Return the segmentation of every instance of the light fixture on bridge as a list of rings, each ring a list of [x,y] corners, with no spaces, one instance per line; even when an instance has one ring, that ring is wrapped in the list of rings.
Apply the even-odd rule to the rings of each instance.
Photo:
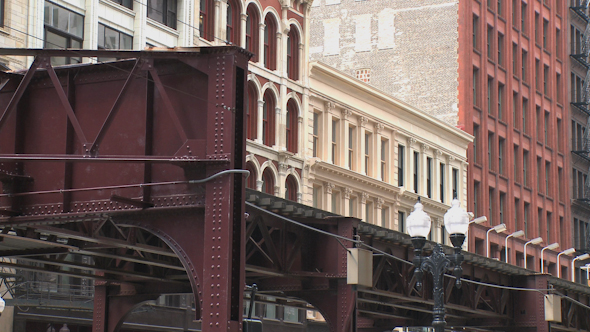
[[[571,266],[571,281],[574,282],[575,282],[575,262],[578,260],[584,260],[590,257],[590,255],[587,253],[575,257],[572,261]]]
[[[495,233],[501,233],[505,231],[507,229],[505,224],[503,223],[490,228],[486,233],[486,257],[490,258],[489,257],[489,233],[493,230],[497,232]]]
[[[482,216],[475,218],[474,219],[471,212],[470,217],[470,219],[473,219],[469,221],[469,225],[474,224],[479,224],[483,223],[487,221],[487,217],[486,216]]]
[[[432,326],[434,327],[435,332],[443,332],[446,324],[445,317],[443,282],[443,276],[447,270],[452,269],[456,279],[456,286],[459,288],[461,284],[462,269],[461,264],[464,258],[461,252],[465,237],[469,227],[469,216],[465,210],[460,207],[460,202],[455,198],[452,202],[452,206],[444,216],[444,222],[445,228],[455,249],[455,253],[448,255],[444,253],[441,245],[437,243],[434,248],[432,254],[428,257],[422,256],[422,250],[426,242],[426,238],[430,232],[431,226],[431,220],[427,213],[423,211],[423,206],[418,198],[418,201],[414,207],[414,211],[407,217],[408,233],[412,238],[411,240],[414,247],[414,257],[413,262],[416,268],[414,272],[417,280],[417,287],[421,287],[424,270],[430,272],[433,276],[433,297],[434,301]]]
[[[520,237],[524,235],[524,231],[523,230],[519,230],[507,236],[505,240],[505,260],[507,264],[509,262],[508,255],[508,239],[511,237]]]
[[[570,248],[560,252],[557,256],[557,277],[560,278],[561,273],[561,268],[560,259],[562,255],[567,255],[572,254],[577,250],[574,248]]]
[[[541,251],[541,273],[544,273],[544,251],[547,250],[553,250],[558,248],[559,247],[559,243],[554,243],[544,247]]]
[[[543,240],[542,237],[538,237],[529,241],[524,244],[524,267],[526,270],[527,266],[527,246],[530,244],[539,244],[544,241]]]

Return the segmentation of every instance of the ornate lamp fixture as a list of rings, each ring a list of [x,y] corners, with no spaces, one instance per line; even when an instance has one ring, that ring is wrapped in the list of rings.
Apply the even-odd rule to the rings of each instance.
[[[466,211],[459,206],[460,202],[455,198],[452,202],[452,206],[444,216],[444,223],[446,231],[450,235],[450,239],[455,249],[454,254],[448,255],[445,254],[441,245],[437,243],[430,257],[426,257],[422,255],[422,250],[426,242],[426,238],[430,232],[431,226],[431,219],[423,210],[423,206],[418,198],[418,201],[414,207],[414,211],[407,217],[408,233],[412,238],[411,240],[414,247],[414,258],[413,262],[416,268],[414,272],[418,281],[416,287],[421,287],[424,270],[430,272],[433,276],[433,294],[434,304],[432,325],[436,332],[443,332],[446,325],[445,317],[443,281],[443,276],[447,270],[452,269],[456,280],[456,287],[460,289],[462,272],[461,264],[464,258],[461,252],[462,248],[469,225],[469,217]]]

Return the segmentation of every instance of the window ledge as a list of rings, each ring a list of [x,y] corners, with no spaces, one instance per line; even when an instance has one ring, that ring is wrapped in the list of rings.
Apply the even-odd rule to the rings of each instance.
[[[106,0],[99,0],[99,3],[112,8],[112,9],[120,11],[125,13],[132,17],[135,17],[135,13],[133,10],[112,1]]]
[[[165,24],[158,22],[148,17],[146,21],[147,24],[152,26],[156,28],[164,31],[174,35],[177,37],[179,36],[179,32],[177,30],[165,25]]]

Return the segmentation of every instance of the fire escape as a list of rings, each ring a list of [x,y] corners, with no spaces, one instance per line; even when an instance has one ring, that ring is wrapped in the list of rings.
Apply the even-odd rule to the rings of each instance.
[[[572,0],[570,9],[585,23],[585,28],[581,38],[577,33],[572,38],[576,45],[571,45],[572,49],[570,56],[573,60],[583,67],[586,73],[582,84],[577,80],[572,83],[571,89],[573,90],[571,105],[588,116],[585,127],[580,128],[572,133],[572,152],[590,164],[590,69],[589,57],[590,55],[590,18],[588,14],[588,9],[590,4],[590,0]],[[586,174],[582,178],[581,173],[572,178],[574,187],[573,197],[579,205],[590,207],[590,180]],[[574,241],[576,249],[582,252],[588,252],[590,248],[590,229],[588,221],[575,219],[574,222]]]

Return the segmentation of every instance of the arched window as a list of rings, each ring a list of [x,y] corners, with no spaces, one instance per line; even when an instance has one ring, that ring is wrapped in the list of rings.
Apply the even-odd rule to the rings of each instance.
[[[226,24],[226,41],[233,44],[238,44],[240,35],[239,32],[240,21],[239,18],[239,5],[233,0],[227,0]]]
[[[291,24],[290,30],[288,35],[287,48],[287,75],[289,79],[295,80],[299,80],[299,38],[297,30],[295,26]]]
[[[295,102],[292,98],[287,105],[286,128],[286,147],[289,152],[297,153],[298,139],[298,109]]]
[[[285,191],[285,199],[293,201],[297,201],[297,183],[293,175],[289,175],[286,180]]]
[[[247,126],[246,131],[247,129],[247,139],[257,139],[257,112],[258,98],[256,89],[253,84],[249,83],[248,86],[248,104],[246,118]]]
[[[200,37],[213,42],[214,37],[213,32],[213,27],[214,15],[213,11],[214,9],[213,0],[200,0],[199,17],[199,35]]]
[[[254,54],[251,60],[254,62],[258,62],[259,40],[259,18],[255,6],[252,2],[247,9],[246,34],[246,42],[245,49]]]
[[[264,95],[263,116],[263,133],[262,131],[263,144],[270,146],[275,145],[275,99],[273,93],[269,90],[267,90]]]
[[[267,168],[266,168],[263,173],[262,179],[263,181],[262,189],[261,191],[266,193],[269,194],[274,195],[274,186],[275,188],[274,182],[274,178],[272,172]]]
[[[251,162],[248,162],[246,168],[247,166],[247,170],[250,171],[250,174],[248,178],[247,179],[247,188],[256,189],[256,184],[257,174],[256,170],[254,166]]]
[[[277,26],[275,21],[272,15],[268,14],[265,19],[264,42],[264,66],[271,70],[276,70],[276,40]]]

